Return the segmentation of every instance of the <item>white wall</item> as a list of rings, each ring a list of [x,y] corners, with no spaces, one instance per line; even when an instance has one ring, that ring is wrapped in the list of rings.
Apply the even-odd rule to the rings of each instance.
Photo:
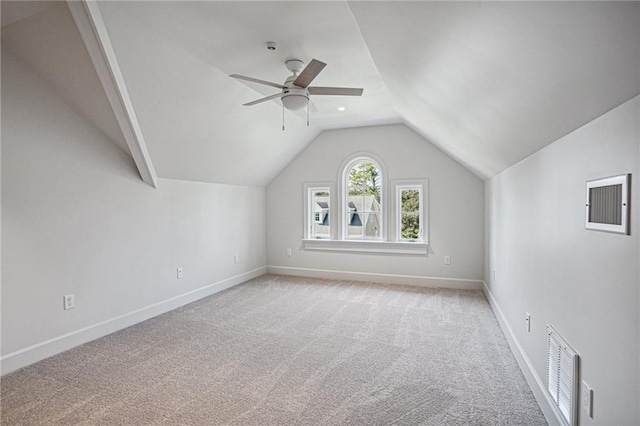
[[[235,186],[160,179],[157,191],[142,182],[131,159],[99,130],[65,103],[58,94],[21,61],[3,51],[2,58],[2,336],[3,373],[123,327],[265,272],[265,188]],[[62,310],[62,296],[75,293],[76,309]],[[176,280],[177,266],[184,267],[184,279]],[[239,254],[239,263],[234,265],[233,254]]]
[[[638,237],[640,217],[638,213],[639,192],[640,98],[636,97],[489,180],[486,184],[487,216],[487,261],[485,280],[503,326],[539,398],[543,395],[534,381],[538,379],[543,387],[546,383],[546,324],[552,324],[581,356],[581,376],[594,390],[593,420],[581,413],[580,425],[640,425],[639,404],[640,332],[639,289],[640,285]],[[585,181],[623,173],[633,173],[631,236],[585,230]],[[531,333],[525,331],[525,311],[531,314]],[[490,275],[495,270],[495,281]]]
[[[484,213],[483,208],[484,189],[482,181],[466,169],[404,125],[392,125],[331,131],[324,132],[317,138],[267,186],[267,262],[271,272],[380,281],[405,282],[415,284],[449,286],[477,284],[482,280],[483,266]],[[426,178],[429,182],[429,229],[431,254],[427,257],[421,256],[375,255],[304,251],[300,249],[303,232],[303,184],[313,182],[337,182],[341,166],[347,157],[358,152],[367,152],[381,158],[389,180]],[[452,256],[452,265],[444,266],[444,255]],[[292,248],[292,257],[286,257],[286,248]],[[327,271],[341,271],[332,275]],[[420,278],[408,280],[407,276]]]

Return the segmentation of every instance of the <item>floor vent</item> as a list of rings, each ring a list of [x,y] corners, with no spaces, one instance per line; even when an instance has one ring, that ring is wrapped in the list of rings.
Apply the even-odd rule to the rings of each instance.
[[[547,346],[548,360],[547,389],[560,412],[566,426],[578,426],[578,407],[579,379],[578,375],[579,359],[578,355],[567,343],[552,326],[548,325],[547,328],[548,337]]]

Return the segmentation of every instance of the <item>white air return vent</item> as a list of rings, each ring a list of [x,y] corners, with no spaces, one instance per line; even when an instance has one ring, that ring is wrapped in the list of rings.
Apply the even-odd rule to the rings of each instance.
[[[578,376],[579,358],[577,354],[558,333],[552,326],[547,325],[548,340],[547,344],[548,360],[547,389],[560,414],[561,419],[566,426],[578,426],[578,392],[579,380]]]
[[[629,220],[628,222],[630,202],[629,198],[630,174],[625,174],[596,180],[587,181],[586,188],[586,228],[596,230],[612,232],[625,234],[629,234]]]

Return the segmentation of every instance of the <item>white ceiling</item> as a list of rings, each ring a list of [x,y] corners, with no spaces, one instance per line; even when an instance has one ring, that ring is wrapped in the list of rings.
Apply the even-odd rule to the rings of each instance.
[[[141,2],[102,2],[98,3],[158,176],[203,181],[264,186],[323,130],[403,122],[481,177],[488,178],[640,93],[640,3],[636,2],[252,2]],[[2,28],[3,42],[64,92],[73,91],[73,79],[90,79],[76,49],[65,49],[60,33],[76,34],[75,44],[80,40],[75,31],[63,31],[60,25],[71,25],[61,16],[67,8],[56,6]],[[316,110],[311,113],[311,126],[307,128],[304,113],[286,112],[286,132],[281,130],[282,110],[278,100],[247,108],[240,104],[277,92],[272,88],[229,78],[229,74],[236,73],[280,83],[289,75],[282,62],[295,57],[307,62],[314,57],[329,64],[312,84],[322,86],[364,87],[363,97],[312,97]],[[109,129],[107,114],[91,113],[91,107],[67,95],[93,121]],[[266,50],[266,41],[279,43],[276,52]],[[48,31],[56,35],[54,44],[44,34]],[[3,0],[2,13],[9,8]]]
[[[394,97],[395,105],[408,125],[484,178],[492,176],[640,93],[640,2],[353,2],[351,8],[380,73]]]

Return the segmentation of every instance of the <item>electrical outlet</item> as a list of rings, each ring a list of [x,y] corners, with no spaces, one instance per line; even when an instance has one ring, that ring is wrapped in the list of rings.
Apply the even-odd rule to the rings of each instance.
[[[75,303],[74,296],[72,293],[71,295],[67,295],[63,296],[63,306],[64,310],[67,310],[72,309],[75,307]]]
[[[178,267],[176,270],[176,275],[178,280],[179,279],[183,278],[184,274],[183,269],[182,267]]]
[[[451,265],[451,256],[446,256],[445,255],[444,260],[445,265]]]
[[[234,263],[237,264],[239,263],[239,256],[240,255],[236,254],[234,256]]]
[[[590,418],[593,418],[593,391],[585,381],[582,381],[583,390],[582,393],[582,405],[585,411]]]
[[[291,248],[288,248],[287,247],[286,252],[287,257],[291,257],[292,256],[292,252]]]
[[[525,317],[526,327],[527,332],[531,332],[531,317],[529,313],[527,312]]]

